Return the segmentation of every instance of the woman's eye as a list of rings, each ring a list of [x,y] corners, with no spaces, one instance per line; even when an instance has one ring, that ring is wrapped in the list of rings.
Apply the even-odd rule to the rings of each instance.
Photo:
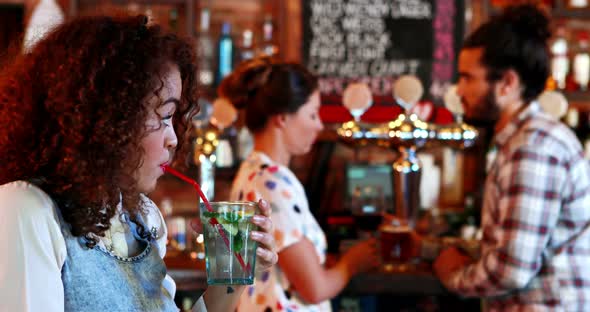
[[[172,119],[173,115],[169,115],[162,117],[161,122],[164,126],[171,126],[172,124]]]

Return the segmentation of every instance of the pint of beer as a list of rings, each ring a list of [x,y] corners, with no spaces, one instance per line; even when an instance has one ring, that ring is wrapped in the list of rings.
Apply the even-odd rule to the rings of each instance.
[[[411,231],[410,227],[406,225],[395,226],[391,225],[380,226],[381,255],[383,263],[397,264],[409,261],[412,257],[411,250],[412,248]]]

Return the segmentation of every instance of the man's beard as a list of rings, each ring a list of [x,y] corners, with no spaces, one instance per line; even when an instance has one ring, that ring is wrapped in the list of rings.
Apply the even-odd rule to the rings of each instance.
[[[479,129],[483,146],[489,146],[494,135],[495,126],[500,117],[500,110],[497,104],[495,95],[492,87],[490,89],[484,98],[482,103],[473,111],[469,115],[471,116],[465,116],[464,121],[468,124],[473,126]]]
[[[482,103],[474,107],[473,111],[469,115],[464,118],[465,122],[476,127],[486,128],[492,130],[500,117],[500,110],[497,103],[495,94],[492,87],[490,89],[483,99]]]

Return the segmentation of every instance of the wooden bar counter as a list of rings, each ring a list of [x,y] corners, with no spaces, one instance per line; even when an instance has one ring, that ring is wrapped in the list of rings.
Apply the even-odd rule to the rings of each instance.
[[[357,275],[351,280],[343,292],[343,294],[350,295],[378,295],[382,294],[399,295],[446,295],[448,293],[432,272],[427,264],[419,264],[409,269],[402,271],[393,270],[386,265],[382,266],[377,270]],[[169,254],[164,258],[168,269],[168,273],[175,281],[178,289],[183,291],[204,290],[207,286],[205,267],[205,260],[193,259],[188,254],[175,252]]]

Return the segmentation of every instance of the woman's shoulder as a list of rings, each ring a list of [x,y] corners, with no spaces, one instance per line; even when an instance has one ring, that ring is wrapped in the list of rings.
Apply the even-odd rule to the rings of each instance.
[[[48,215],[57,220],[56,208],[53,201],[49,195],[32,183],[25,181],[14,181],[1,185],[0,186],[0,210],[0,215],[9,216],[33,216]]]
[[[18,261],[30,259],[26,257],[22,259],[23,255],[34,257],[39,254],[55,256],[53,264],[57,263],[61,267],[67,255],[66,247],[60,224],[57,206],[48,194],[32,183],[24,181],[15,181],[0,186],[0,220],[5,221],[5,226],[0,231],[4,235],[14,240],[0,240],[0,249],[7,250],[7,254],[17,257]],[[13,242],[16,237],[21,244]],[[51,256],[44,260],[54,259]]]
[[[289,167],[280,164],[276,162],[264,153],[258,152],[254,152],[252,155],[252,164],[251,166],[257,170],[260,176],[263,176],[280,180],[292,185],[293,184],[297,184],[298,180],[294,174]]]

